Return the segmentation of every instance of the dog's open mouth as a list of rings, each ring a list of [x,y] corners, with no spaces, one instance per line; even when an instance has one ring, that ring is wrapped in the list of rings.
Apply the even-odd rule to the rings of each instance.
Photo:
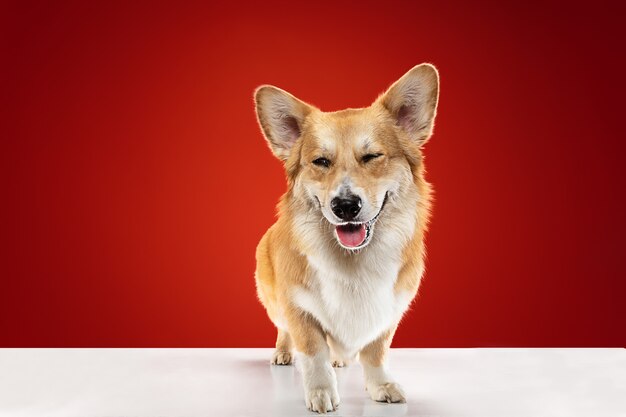
[[[368,236],[371,232],[371,228],[365,223],[348,223],[348,224],[336,226],[335,230],[339,241],[344,247],[351,248],[357,248],[365,243],[368,238]]]
[[[371,237],[374,224],[379,217],[387,201],[388,196],[386,193],[383,202],[379,211],[376,216],[369,221],[360,223],[352,222],[336,226],[335,229],[336,236],[339,242],[344,248],[351,249],[358,249],[367,245]]]

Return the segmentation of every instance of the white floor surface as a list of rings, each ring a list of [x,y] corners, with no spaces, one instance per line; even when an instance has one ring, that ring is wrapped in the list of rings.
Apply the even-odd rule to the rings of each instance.
[[[269,366],[272,349],[0,349],[0,416],[5,417],[113,417],[276,416],[295,417],[316,415],[306,410],[299,370],[293,366]],[[626,349],[393,349],[390,355],[390,369],[406,391],[408,404],[381,404],[370,400],[364,388],[361,367],[357,364],[337,371],[341,404],[331,416],[475,416],[488,417],[521,416],[574,417],[626,417]]]

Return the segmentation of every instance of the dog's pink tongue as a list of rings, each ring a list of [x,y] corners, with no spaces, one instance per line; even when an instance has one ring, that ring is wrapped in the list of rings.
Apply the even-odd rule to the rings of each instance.
[[[336,229],[337,235],[340,241],[344,246],[349,247],[356,247],[362,244],[366,237],[366,228],[364,224],[356,225],[350,225],[337,226]]]

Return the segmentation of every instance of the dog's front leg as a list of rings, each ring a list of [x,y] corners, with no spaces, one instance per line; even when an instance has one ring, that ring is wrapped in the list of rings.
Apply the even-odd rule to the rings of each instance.
[[[359,354],[359,359],[364,370],[367,391],[373,400],[382,402],[395,403],[402,403],[406,402],[405,395],[400,385],[394,381],[385,369],[384,363],[386,354],[390,346],[392,337],[395,332],[395,328],[386,332],[377,339],[361,350]]]
[[[323,330],[317,321],[308,314],[295,310],[288,319],[288,323],[295,347],[298,353],[297,360],[301,366],[306,405],[309,410],[321,413],[335,410],[340,403],[337,387],[336,375],[330,361],[330,354]]]

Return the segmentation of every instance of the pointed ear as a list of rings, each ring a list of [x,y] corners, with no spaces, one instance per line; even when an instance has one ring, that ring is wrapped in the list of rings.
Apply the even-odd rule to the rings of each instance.
[[[287,92],[273,86],[265,85],[256,89],[254,96],[258,121],[265,137],[268,142],[271,149],[275,156],[282,160],[288,159],[291,149],[302,133],[302,128],[305,118],[314,108],[296,98]]]
[[[432,134],[439,93],[439,79],[438,72],[432,64],[421,64],[414,67],[397,81],[381,96],[377,99],[377,103],[382,104],[391,114],[400,128],[405,131],[410,138],[422,145],[429,139]]]

